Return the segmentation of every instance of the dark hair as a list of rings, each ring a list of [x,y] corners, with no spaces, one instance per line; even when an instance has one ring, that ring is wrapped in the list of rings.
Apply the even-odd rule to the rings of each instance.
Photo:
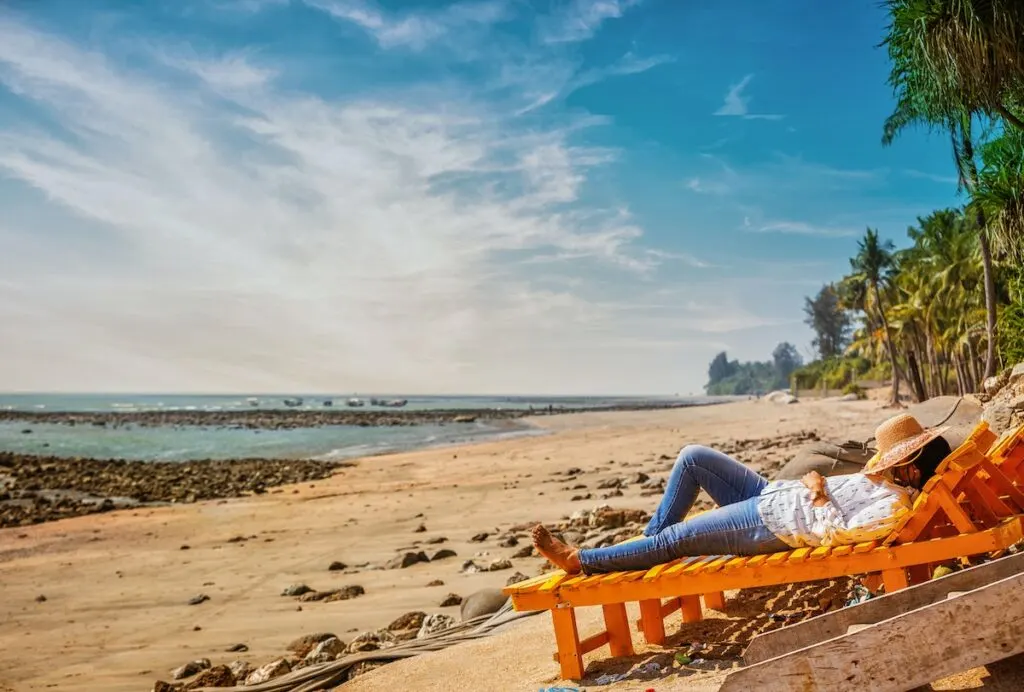
[[[952,452],[950,444],[941,436],[934,439],[927,444],[916,457],[912,463],[920,471],[920,480],[918,484],[918,488],[922,487],[927,480],[931,478],[939,465]]]

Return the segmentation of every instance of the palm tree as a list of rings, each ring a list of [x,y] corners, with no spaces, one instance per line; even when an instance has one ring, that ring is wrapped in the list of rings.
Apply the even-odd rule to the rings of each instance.
[[[1024,123],[1012,110],[1019,103],[1024,82],[1024,5],[1017,0],[886,0],[892,21],[885,41],[892,64],[889,81],[897,97],[897,106],[884,125],[883,144],[890,145],[900,131],[911,125],[922,125],[950,133],[961,186],[974,198],[979,182],[972,131],[974,117],[984,114],[997,114],[1016,128],[1024,128]],[[984,206],[975,206],[975,213],[985,276],[984,280],[988,344],[984,377],[995,375],[997,312],[993,264]]]
[[[1009,129],[999,137],[981,146],[982,169],[978,175],[978,183],[973,195],[973,200],[978,212],[986,217],[997,249],[1006,255],[1018,261],[1024,258],[1024,131]]]
[[[1024,122],[1016,112],[1024,84],[1024,5],[1018,0],[885,0],[892,21],[884,43],[894,63],[890,82],[898,92],[913,95],[919,109],[941,114],[959,113],[997,115],[1015,127],[1024,129]]]
[[[894,246],[892,241],[880,241],[877,230],[868,228],[863,239],[858,242],[858,253],[850,261],[853,274],[852,281],[861,283],[871,292],[883,332],[885,343],[892,372],[892,404],[898,404],[899,380],[898,364],[882,298],[881,286],[888,282],[890,271],[893,266],[893,254]]]

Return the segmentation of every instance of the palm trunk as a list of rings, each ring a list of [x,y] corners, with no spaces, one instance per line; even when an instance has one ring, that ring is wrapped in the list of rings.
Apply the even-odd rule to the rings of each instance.
[[[980,369],[978,356],[972,339],[969,336],[966,340],[967,344],[968,356],[969,361],[974,384],[972,391],[980,391],[980,385],[983,380],[982,373]]]
[[[877,282],[872,282],[872,286],[874,291],[879,315],[883,329],[892,373],[892,398],[891,402],[894,406],[899,404],[899,370],[897,364],[896,354],[884,309],[884,305],[881,298],[879,287]]]
[[[996,104],[996,110],[1004,120],[1019,129],[1024,129],[1024,122],[1014,114],[1003,104]]]
[[[941,379],[934,337],[930,329],[927,333],[927,346],[931,385],[931,397],[941,396]]]
[[[927,397],[921,377],[916,355],[913,346],[906,348],[906,354],[911,383],[914,390],[915,396],[918,402],[924,401]]]
[[[984,212],[978,205],[974,205],[979,236],[979,243],[983,265],[985,298],[987,318],[986,328],[987,344],[985,378],[995,375],[997,336],[996,332],[997,318],[996,293],[992,262],[990,242],[986,225],[987,220]],[[958,167],[966,174],[968,191],[972,196],[978,185],[978,172],[974,153],[969,116],[961,124],[961,132],[962,156]],[[1024,128],[1024,123],[1018,126]]]
[[[959,355],[954,355],[954,364],[957,383],[958,396],[963,396],[965,393],[965,384],[962,364]]]

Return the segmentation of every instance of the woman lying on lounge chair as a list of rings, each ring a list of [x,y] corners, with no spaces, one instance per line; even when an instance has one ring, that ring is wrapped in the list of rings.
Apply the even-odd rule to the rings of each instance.
[[[849,544],[887,537],[898,521],[897,510],[912,507],[912,498],[951,450],[942,435],[946,428],[924,429],[914,417],[903,414],[887,420],[875,431],[879,452],[862,473],[825,478],[813,470],[800,481],[769,481],[739,462],[710,448],[693,445],[684,447],[673,467],[661,502],[645,530],[643,538],[604,548],[576,549],[559,541],[540,525],[533,530],[533,542],[538,551],[566,573],[599,573],[647,569],[682,557],[705,555],[750,555],[772,553],[798,548]],[[700,490],[705,490],[719,507],[685,520]]]

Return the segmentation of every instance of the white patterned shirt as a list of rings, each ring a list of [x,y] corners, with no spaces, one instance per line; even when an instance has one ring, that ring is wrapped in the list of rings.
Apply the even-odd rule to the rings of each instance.
[[[841,545],[883,539],[890,534],[904,513],[912,508],[912,491],[878,477],[857,473],[825,478],[826,490],[829,501],[820,507],[813,506],[811,491],[799,480],[771,481],[761,492],[758,502],[758,511],[766,527],[784,542],[793,548]]]

